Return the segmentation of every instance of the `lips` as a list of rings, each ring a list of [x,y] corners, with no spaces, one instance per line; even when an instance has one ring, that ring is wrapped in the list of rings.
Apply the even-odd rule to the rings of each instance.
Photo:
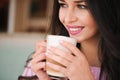
[[[83,30],[84,26],[67,26],[67,28],[70,34],[75,35],[79,34],[82,30]]]

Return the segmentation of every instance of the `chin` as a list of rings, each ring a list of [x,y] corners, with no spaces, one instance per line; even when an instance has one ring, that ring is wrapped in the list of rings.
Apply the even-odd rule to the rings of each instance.
[[[78,43],[79,42],[81,41],[79,37],[71,35],[70,36],[70,37],[76,39]]]

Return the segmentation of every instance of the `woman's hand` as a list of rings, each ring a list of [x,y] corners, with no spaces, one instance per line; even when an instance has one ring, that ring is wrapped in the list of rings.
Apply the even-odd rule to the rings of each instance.
[[[61,44],[69,50],[69,52],[66,52],[62,50],[58,49],[54,47],[50,47],[49,49],[49,53],[46,55],[47,57],[52,59],[60,63],[65,66],[65,67],[53,64],[54,63],[47,62],[47,66],[48,66],[62,73],[66,76],[71,80],[94,80],[93,75],[91,71],[87,60],[83,53],[77,48],[73,44],[63,41],[65,42],[61,42]]]
[[[50,80],[50,79],[46,73],[45,70],[45,62],[46,58],[45,60],[46,45],[46,41],[40,41],[36,43],[36,50],[33,56],[31,57],[33,58],[31,62],[31,68],[36,74],[40,80]]]

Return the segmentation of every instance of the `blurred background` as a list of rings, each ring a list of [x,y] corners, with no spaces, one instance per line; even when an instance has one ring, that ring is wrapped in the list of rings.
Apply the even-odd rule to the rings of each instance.
[[[21,75],[24,69],[24,66],[26,62],[27,58],[35,49],[35,45],[36,41],[41,40],[45,38],[45,33],[49,27],[48,28],[52,12],[52,8],[53,0],[0,0],[0,80],[17,80],[18,76]]]

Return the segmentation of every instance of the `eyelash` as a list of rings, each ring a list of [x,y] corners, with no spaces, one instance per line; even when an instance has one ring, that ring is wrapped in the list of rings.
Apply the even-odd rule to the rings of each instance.
[[[80,9],[87,9],[89,8],[85,5],[79,4],[76,6]],[[62,8],[66,8],[68,6],[64,3],[59,3],[60,7]]]
[[[60,7],[65,8],[67,7],[67,5],[63,3],[59,3]]]
[[[88,6],[80,4],[76,6],[79,8],[82,9],[88,9]]]

